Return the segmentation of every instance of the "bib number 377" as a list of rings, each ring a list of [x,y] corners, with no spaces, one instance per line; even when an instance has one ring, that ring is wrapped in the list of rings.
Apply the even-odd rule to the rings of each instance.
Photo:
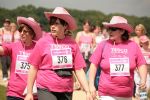
[[[129,68],[129,59],[127,58],[111,58],[109,59],[110,63],[110,75],[113,76],[129,76],[130,75],[129,71],[130,73]]]

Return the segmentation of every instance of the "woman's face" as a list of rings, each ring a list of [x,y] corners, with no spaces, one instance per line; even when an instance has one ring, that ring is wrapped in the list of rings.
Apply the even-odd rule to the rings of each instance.
[[[15,23],[11,23],[10,26],[12,32],[15,32],[17,29],[17,27]]]
[[[66,29],[66,26],[64,26],[61,24],[59,19],[57,19],[56,22],[51,25],[50,26],[51,34],[56,37],[56,36],[60,37],[58,36],[64,36],[64,33]]]
[[[90,31],[90,27],[89,23],[85,23],[83,26],[83,31],[88,32]]]
[[[113,41],[121,41],[122,40],[121,37],[123,33],[123,30],[122,30],[118,28],[115,28],[111,27],[107,29],[107,30],[109,34],[109,39]]]
[[[6,22],[5,21],[3,25],[6,30],[10,30],[10,23]]]
[[[94,33],[99,34],[101,32],[101,28],[98,26],[97,25],[94,31]]]
[[[143,30],[142,28],[137,26],[135,29],[135,32],[137,36],[140,36],[144,35]]]
[[[32,41],[33,37],[33,35],[29,32],[32,32],[32,31],[25,27],[23,27],[21,32],[20,33],[20,37],[22,41],[23,42]],[[33,34],[34,34],[35,33],[33,33]]]

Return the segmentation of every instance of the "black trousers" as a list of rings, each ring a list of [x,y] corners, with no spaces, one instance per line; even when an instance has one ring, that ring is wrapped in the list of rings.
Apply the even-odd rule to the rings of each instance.
[[[5,100],[25,100],[23,99],[18,97],[12,96],[7,96],[7,99]],[[38,100],[37,97],[37,95],[34,99],[34,100]]]
[[[90,63],[89,59],[84,59],[86,63],[85,73],[87,73],[89,69],[91,63]]]
[[[23,99],[18,97],[8,96],[7,95],[7,100],[25,100]]]
[[[38,90],[38,100],[72,100],[72,92],[51,92],[46,89],[40,89],[38,88],[37,92]]]
[[[1,56],[0,59],[1,59],[2,69],[3,78],[6,77],[8,77],[8,70],[10,66],[11,61],[9,56]]]

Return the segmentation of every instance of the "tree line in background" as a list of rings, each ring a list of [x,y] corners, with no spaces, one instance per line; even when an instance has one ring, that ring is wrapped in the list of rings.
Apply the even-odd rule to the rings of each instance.
[[[147,33],[150,37],[150,17],[144,17],[130,16],[123,14],[117,13],[109,14],[107,15],[99,11],[91,10],[84,11],[73,9],[68,9],[69,13],[74,17],[77,23],[78,27],[78,29],[76,31],[78,31],[82,29],[82,24],[85,19],[87,19],[91,20],[92,24],[94,25],[98,24],[101,25],[103,21],[104,22],[109,22],[112,16],[117,15],[125,17],[134,28],[137,24],[142,24],[146,27],[147,31]],[[0,28],[3,24],[3,21],[5,18],[9,18],[12,22],[16,22],[16,20],[17,16],[32,17],[36,19],[42,26],[44,30],[48,31],[49,29],[48,25],[48,21],[46,19],[44,15],[44,11],[49,11],[49,12],[53,11],[53,9],[49,9],[41,7],[36,8],[36,7],[32,5],[27,5],[29,6],[22,6],[18,7],[15,9],[11,10],[3,8],[0,8]],[[77,32],[73,32],[75,33]]]

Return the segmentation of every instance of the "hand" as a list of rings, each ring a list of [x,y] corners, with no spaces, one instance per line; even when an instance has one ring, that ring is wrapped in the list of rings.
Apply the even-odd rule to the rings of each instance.
[[[33,97],[33,95],[31,94],[27,94],[24,100],[34,100]]]
[[[86,92],[86,100],[94,100],[91,95],[90,92]]]
[[[96,91],[96,89],[94,85],[89,85],[90,92],[92,96],[93,99],[95,99],[97,94]]]
[[[140,85],[139,83],[139,88],[144,89],[146,88],[146,83],[141,81]]]
[[[81,89],[81,87],[80,83],[76,81],[75,83],[74,81],[74,89],[77,90]]]

